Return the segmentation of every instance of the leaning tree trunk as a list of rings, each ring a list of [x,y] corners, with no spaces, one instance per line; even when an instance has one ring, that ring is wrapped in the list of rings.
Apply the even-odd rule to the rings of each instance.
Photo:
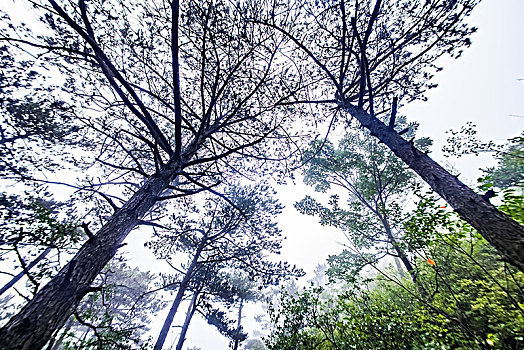
[[[103,268],[111,259],[121,245],[123,241],[138,222],[156,202],[158,197],[174,179],[181,169],[182,159],[173,157],[166,165],[148,179],[145,183],[107,222],[95,235],[86,242],[75,256],[50,282],[39,291],[31,301],[0,330],[0,350],[32,350],[41,349],[50,339],[55,331],[61,328],[85,294],[89,293],[91,284]]]
[[[494,246],[506,261],[517,267],[520,271],[524,272],[524,227],[494,206],[443,168],[426,154],[418,150],[412,143],[405,140],[392,128],[387,126],[378,119],[360,108],[349,103],[340,102],[340,105],[370,131],[371,135],[376,137],[388,147],[426,182],[436,192],[453,207],[456,212],[479,232],[490,244]]]
[[[399,245],[394,236],[388,221],[386,218],[380,217],[385,230],[387,236],[401,261],[406,269],[410,275],[414,284],[416,285],[419,292],[424,298],[428,295],[422,283],[418,279],[417,272],[414,268],[404,251]]]
[[[20,280],[24,275],[28,274],[31,269],[41,261],[50,253],[53,248],[52,247],[48,247],[34,260],[23,269],[20,273],[15,276],[7,283],[0,289],[0,296],[4,293]]]
[[[48,350],[60,350],[62,347],[62,343],[64,339],[72,326],[74,322],[74,320],[71,316],[66,323],[59,338],[55,340],[55,339],[52,340],[47,349]]]
[[[176,295],[175,299],[165,320],[154,347],[154,350],[161,350],[168,334],[175,315],[182,301],[184,294],[193,275],[193,272],[197,265],[202,251],[206,243],[206,237],[204,236],[200,242],[189,266],[181,282]]]
[[[240,342],[240,335],[242,327],[241,328],[241,324],[243,305],[244,299],[240,298],[240,303],[238,311],[238,315],[236,333],[236,337],[235,337],[232,349],[235,350],[237,350]]]
[[[199,295],[199,291],[195,291],[192,298],[186,314],[186,317],[181,331],[177,345],[175,350],[182,350],[183,343],[185,342],[186,337],[189,325],[198,305],[197,299]]]

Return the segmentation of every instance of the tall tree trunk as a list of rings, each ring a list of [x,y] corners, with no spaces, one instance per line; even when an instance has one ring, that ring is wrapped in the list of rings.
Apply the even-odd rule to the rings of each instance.
[[[237,350],[239,345],[240,341],[239,337],[241,329],[241,322],[243,306],[243,301],[244,301],[241,297],[240,302],[240,303],[238,311],[238,316],[236,332],[236,338],[234,339],[233,350]]]
[[[419,292],[424,298],[428,295],[422,283],[418,280],[417,273],[403,249],[400,247],[393,234],[387,218],[380,216],[380,220],[381,220],[387,236],[391,243],[397,255],[410,275],[414,284],[416,285]]]
[[[50,339],[55,331],[61,328],[85,294],[89,293],[91,284],[103,268],[111,259],[121,245],[123,241],[138,222],[156,202],[158,197],[175,178],[176,174],[180,173],[183,162],[180,158],[172,157],[169,162],[147,180],[144,184],[107,222],[98,232],[95,236],[87,241],[71,261],[45,286],[39,291],[31,301],[0,330],[0,349],[32,350],[41,349]]]
[[[399,257],[397,256],[395,256],[394,259],[395,265],[399,274],[400,274],[400,276],[403,280],[406,276],[406,275],[404,271],[404,268],[402,267],[402,263]]]
[[[188,308],[182,329],[179,338],[176,348],[176,350],[181,350],[186,337],[186,336],[190,322],[198,305],[197,300],[197,299],[199,295],[199,291],[195,291],[191,300],[191,302]]]
[[[27,266],[25,269],[15,276],[7,283],[0,289],[0,296],[13,286],[15,284],[27,273],[36,265],[41,261],[50,253],[53,248],[52,247],[48,247],[34,260],[29,264]]]
[[[524,227],[504,213],[499,210],[480,195],[464,184],[456,177],[451,174],[434,161],[427,155],[414,147],[413,143],[406,141],[392,128],[387,126],[378,119],[360,108],[349,103],[340,102],[340,105],[370,131],[371,135],[376,137],[388,147],[426,182],[436,192],[467,222],[471,225],[492,245],[496,248],[506,261],[517,267],[520,271],[524,272]]]
[[[203,237],[199,244],[190,264],[181,282],[176,295],[175,299],[165,320],[162,328],[155,344],[154,350],[161,350],[171,327],[174,317],[183,298],[185,292],[190,281],[192,277],[193,272],[197,265],[202,251],[206,243],[206,237]]]
[[[394,248],[396,252],[406,269],[410,275],[414,284],[416,285],[419,292],[425,298],[428,294],[422,283],[418,280],[417,271],[413,267],[411,263],[406,255],[402,249],[398,244],[394,238],[395,237],[391,237],[391,241]]]

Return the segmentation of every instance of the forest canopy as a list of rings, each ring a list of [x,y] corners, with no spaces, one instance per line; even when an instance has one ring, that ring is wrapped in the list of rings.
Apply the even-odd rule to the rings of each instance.
[[[418,135],[419,122],[402,112],[412,103],[426,100],[447,58],[459,59],[472,44],[477,28],[468,22],[479,0],[427,0],[230,1],[16,0],[14,6],[26,6],[34,18],[24,18],[13,8],[2,8],[0,30],[0,172],[3,182],[0,199],[0,259],[2,275],[0,349],[147,349],[184,348],[192,320],[204,320],[229,341],[231,348],[304,349],[476,348],[519,349],[524,345],[522,134],[504,143],[479,139],[472,123],[452,133],[443,152],[454,157],[491,153],[498,164],[485,168],[478,183],[457,175],[448,163],[433,159],[431,135]],[[308,288],[294,284],[305,272],[281,253],[286,232],[280,228],[284,210],[293,210],[343,234],[342,251],[333,252]],[[302,180],[312,190],[285,209],[274,186]],[[251,306],[266,309],[267,317],[259,323],[265,331],[254,337],[246,331],[245,321]]]

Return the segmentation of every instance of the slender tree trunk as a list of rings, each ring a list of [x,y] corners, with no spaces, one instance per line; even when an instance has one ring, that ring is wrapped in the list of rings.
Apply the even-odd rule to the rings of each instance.
[[[11,280],[0,289],[0,296],[13,286],[15,284],[27,273],[36,265],[41,261],[51,252],[53,248],[52,247],[48,247],[34,260],[29,264],[27,266],[24,271],[22,271],[11,279]]]
[[[477,230],[489,243],[495,247],[505,260],[524,272],[524,227],[508,216],[500,211],[480,195],[464,184],[456,177],[451,174],[434,161],[427,155],[414,147],[413,143],[404,140],[394,129],[387,126],[378,119],[360,108],[349,103],[340,102],[340,105],[370,131],[371,135],[376,137],[388,147],[426,182],[436,192],[467,222]]]
[[[179,338],[176,348],[176,350],[181,350],[186,337],[186,336],[190,322],[198,305],[197,300],[199,293],[198,291],[195,291],[191,300],[191,302],[188,308],[182,329]]]
[[[91,284],[103,268],[112,258],[124,240],[137,223],[155,203],[158,197],[175,178],[180,171],[183,159],[172,157],[169,162],[147,180],[141,188],[116,212],[98,232],[95,236],[87,241],[71,261],[45,286],[39,291],[31,301],[0,330],[0,349],[32,350],[41,349],[50,339],[55,331],[61,328],[85,294],[89,292]]]
[[[386,234],[392,245],[397,255],[410,275],[414,284],[416,285],[418,290],[420,294],[424,297],[428,295],[422,283],[418,280],[417,273],[403,249],[400,247],[393,234],[389,222],[386,217],[380,216],[380,219],[386,232]]]
[[[422,283],[418,280],[417,271],[413,267],[411,263],[408,258],[404,252],[400,247],[392,235],[391,237],[391,241],[394,248],[396,252],[406,269],[410,275],[414,284],[416,285],[419,292],[425,298],[428,294]]]
[[[234,341],[233,348],[233,350],[237,350],[239,345],[240,341],[239,337],[241,329],[241,322],[243,306],[243,301],[244,301],[241,297],[240,302],[240,303],[238,311],[238,316],[236,333],[236,337]]]
[[[162,328],[155,344],[154,350],[161,350],[171,327],[174,317],[183,298],[185,292],[190,281],[192,277],[193,272],[197,265],[202,251],[206,243],[205,237],[204,236],[199,244],[190,264],[181,282],[176,295],[175,299],[165,320]]]
[[[396,257],[395,255],[394,260],[398,272],[400,275],[400,276],[402,279],[406,277],[406,275],[404,271],[404,268],[402,268],[402,264],[400,259],[397,255]]]

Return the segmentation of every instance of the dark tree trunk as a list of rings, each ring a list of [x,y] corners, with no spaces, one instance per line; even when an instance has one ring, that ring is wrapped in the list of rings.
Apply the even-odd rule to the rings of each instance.
[[[206,241],[205,236],[199,244],[191,262],[181,282],[176,295],[175,299],[165,320],[162,328],[159,335],[154,347],[154,350],[161,350],[171,327],[174,317],[183,298],[184,294],[191,279],[194,270],[198,264],[198,260],[205,245]]]
[[[182,162],[179,158],[172,158],[165,166],[149,178],[141,188],[116,212],[98,232],[95,236],[87,241],[71,261],[45,286],[39,291],[31,301],[0,330],[0,349],[32,350],[41,349],[50,339],[55,331],[61,328],[85,294],[89,292],[91,284],[103,268],[112,258],[124,240],[137,223],[155,203],[159,196],[180,171]]]
[[[413,144],[403,139],[394,129],[387,126],[378,119],[360,108],[349,103],[340,103],[343,108],[355,118],[376,137],[388,147],[438,193],[443,199],[447,201],[460,216],[477,230],[489,243],[495,247],[505,260],[524,272],[524,228],[514,220],[500,211],[480,195],[464,184],[456,177],[451,174],[434,161],[427,155],[415,148]]]
[[[198,305],[197,300],[199,293],[198,291],[195,291],[192,298],[191,302],[188,308],[182,329],[177,343],[176,350],[181,350],[186,337],[186,336],[190,322],[195,312]]]
[[[416,270],[413,267],[408,257],[405,253],[403,249],[400,247],[393,234],[391,228],[387,219],[383,217],[380,217],[388,238],[390,241],[397,255],[410,275],[414,284],[416,285],[419,292],[423,297],[427,297],[427,292],[422,283],[418,279]]]
[[[240,340],[239,338],[242,327],[241,326],[241,322],[243,306],[243,299],[241,299],[238,311],[238,316],[236,334],[236,339],[234,339],[233,350],[237,350],[240,342]]]
[[[428,294],[423,285],[418,279],[417,273],[406,255],[402,249],[398,244],[392,235],[390,239],[395,250],[395,251],[410,275],[414,284],[416,285],[419,292],[425,298]]]
[[[15,276],[7,283],[0,289],[0,296],[4,293],[20,280],[27,273],[36,265],[42,260],[49,254],[53,248],[49,247],[48,247],[34,260],[29,264],[27,266],[24,270]]]

